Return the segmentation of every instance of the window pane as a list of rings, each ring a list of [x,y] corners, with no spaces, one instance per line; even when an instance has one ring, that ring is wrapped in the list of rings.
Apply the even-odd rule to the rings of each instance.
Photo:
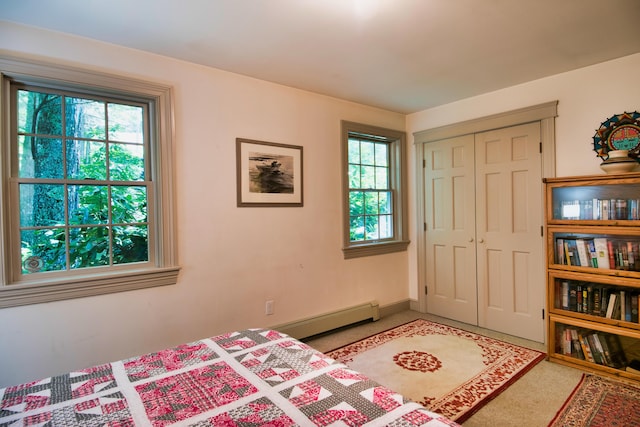
[[[363,189],[371,189],[375,188],[375,176],[376,168],[372,166],[362,166],[362,180],[361,184]]]
[[[147,196],[146,187],[138,186],[113,186],[111,190],[112,204],[112,223],[116,224],[121,223],[135,223],[147,221]]]
[[[131,226],[121,227],[117,226],[113,228],[114,232],[113,241],[113,252],[114,264],[120,264],[127,263],[148,261],[148,235],[146,226]]]
[[[35,273],[47,271],[57,271],[66,269],[66,264],[65,255],[66,251],[65,244],[65,235],[63,229],[41,229],[37,230],[25,230],[21,231],[21,248],[22,270],[23,274]]]
[[[391,192],[380,192],[379,195],[379,212],[383,214],[388,214],[392,213]]]
[[[361,163],[360,158],[360,144],[359,140],[355,139],[349,139],[348,144],[348,163],[359,164]]]
[[[70,179],[79,179],[106,180],[106,150],[105,143],[101,142],[78,141],[68,140],[66,144],[66,154],[67,176]]]
[[[62,104],[60,95],[42,93],[24,90],[18,90],[18,108],[17,115],[18,133],[25,133],[47,135],[61,135],[62,131]]]
[[[64,185],[28,184],[19,184],[20,211],[20,227],[26,227],[47,226],[64,225],[65,220],[64,213]]]
[[[143,143],[143,108],[141,107],[119,104],[109,103],[108,107],[109,139],[122,142]]]
[[[356,217],[351,217],[350,222],[350,228],[351,226],[350,235],[350,241],[359,241],[364,240],[364,216],[354,216]]]
[[[88,99],[70,97],[66,97],[65,105],[66,131],[66,135],[70,137],[98,139],[105,139],[105,103]]]
[[[393,232],[392,215],[381,215],[379,218],[379,231],[381,239],[389,238],[393,238]]]
[[[69,232],[69,249],[70,265],[72,269],[109,265],[108,227],[83,227],[81,228],[72,228]]]
[[[375,144],[370,142],[361,142],[361,164],[366,165],[375,165]]]
[[[365,215],[377,215],[379,211],[378,208],[378,192],[366,192],[365,195]]]
[[[388,145],[386,144],[376,144],[375,151],[375,162],[377,166],[389,166],[388,159]]]
[[[108,201],[107,186],[89,185],[68,185],[68,199],[69,225],[96,224],[106,224],[108,220]]]
[[[367,240],[372,240],[379,239],[378,218],[377,216],[366,216],[365,219],[365,227],[366,231],[365,238]]]
[[[364,213],[364,192],[353,191],[349,193],[350,211],[350,216],[363,215]]]
[[[19,178],[32,178],[59,179],[63,178],[62,143],[60,139],[25,136],[18,136],[18,152]]]
[[[140,181],[144,180],[144,153],[143,146],[130,144],[111,144],[109,150],[109,167],[110,179],[116,181]]]
[[[349,188],[354,188],[356,189],[361,188],[361,179],[360,172],[361,174],[360,166],[350,164],[349,167]]]
[[[375,182],[375,188],[378,189],[388,189],[389,187],[389,179],[388,181],[389,176],[388,175],[389,169],[384,167],[376,167],[375,170],[376,177]]]

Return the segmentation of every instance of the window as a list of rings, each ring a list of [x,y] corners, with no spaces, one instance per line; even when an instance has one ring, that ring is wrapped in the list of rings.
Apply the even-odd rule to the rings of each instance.
[[[173,216],[171,149],[171,90],[167,87],[97,73],[33,62],[2,58],[0,62],[2,69],[2,150],[3,204],[1,249],[4,254],[0,292],[0,307],[19,305],[114,292],[176,283],[177,274]]]
[[[407,204],[405,192],[406,180],[404,173],[406,136],[403,132],[343,121],[342,126],[343,177],[344,231],[344,257],[350,258],[396,252],[405,250],[409,242],[407,238]]]

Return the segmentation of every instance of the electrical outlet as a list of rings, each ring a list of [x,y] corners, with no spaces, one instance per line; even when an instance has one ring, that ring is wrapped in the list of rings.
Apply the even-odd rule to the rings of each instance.
[[[265,314],[268,315],[273,315],[274,313],[274,301],[272,300],[267,300],[265,306]]]

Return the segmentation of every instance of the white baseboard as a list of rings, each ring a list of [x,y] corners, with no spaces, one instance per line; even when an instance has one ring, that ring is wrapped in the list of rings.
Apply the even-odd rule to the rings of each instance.
[[[380,318],[378,302],[373,301],[368,303],[363,304],[305,319],[276,326],[272,328],[295,338],[300,339],[315,335],[345,326],[362,321],[372,319],[374,322]]]

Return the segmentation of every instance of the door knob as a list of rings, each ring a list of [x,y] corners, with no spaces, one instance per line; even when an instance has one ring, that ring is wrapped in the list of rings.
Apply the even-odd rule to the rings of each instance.
[[[468,240],[470,243],[474,241],[474,238],[469,238],[469,240]]]
[[[480,238],[479,241],[479,243],[484,243],[484,239],[482,238]]]

